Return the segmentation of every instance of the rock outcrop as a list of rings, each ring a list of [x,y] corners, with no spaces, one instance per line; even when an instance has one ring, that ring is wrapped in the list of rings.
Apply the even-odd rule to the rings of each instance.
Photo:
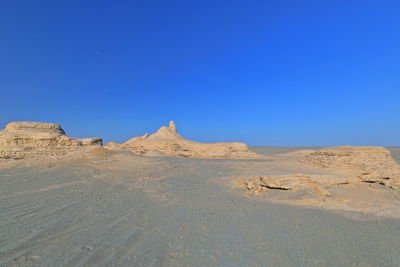
[[[342,168],[372,169],[390,169],[395,165],[397,165],[396,161],[392,158],[389,150],[383,147],[355,146],[341,146],[337,147],[330,147],[326,148],[306,154],[302,161],[303,162],[319,168],[337,169]]]
[[[77,139],[66,136],[64,131],[59,124],[34,122],[13,122],[8,124],[4,130],[0,131],[0,159],[21,159],[34,157],[42,155],[60,155],[85,147],[102,147],[102,139],[96,138]]]
[[[244,190],[247,190],[256,194],[262,194],[271,191],[289,191],[294,192],[302,190],[307,190],[319,196],[324,197],[328,197],[332,196],[330,192],[324,188],[329,184],[332,184],[332,180],[328,184],[327,181],[321,181],[321,183],[314,179],[310,175],[297,174],[278,176],[262,176],[254,178],[238,180]]]
[[[388,172],[390,171],[382,172],[366,172],[361,174],[357,177],[359,182],[373,184],[378,184],[383,186],[387,186],[393,189],[398,188],[399,188],[400,184],[400,170],[396,170],[398,171],[394,171]]]
[[[156,133],[150,135],[146,134],[142,136],[133,138],[122,144],[118,144],[114,142],[111,142],[105,147],[112,150],[128,150],[140,155],[157,154],[161,153],[167,156],[189,157],[196,158],[257,158],[262,157],[256,153],[252,152],[246,144],[237,142],[225,143],[203,143],[186,140],[178,133],[175,123],[171,121],[168,127],[164,126],[159,129]]]
[[[291,204],[308,205],[336,209],[363,211],[369,211],[380,214],[400,216],[398,207],[399,203],[400,175],[400,165],[392,158],[389,150],[383,147],[370,147],[345,146],[341,147],[330,147],[315,151],[300,151],[288,153],[286,159],[291,168],[296,169],[296,174],[282,175],[271,175],[264,173],[260,176],[255,176],[248,178],[241,178],[235,179],[239,186],[246,194],[265,195],[269,200]],[[381,205],[389,211],[385,213],[380,212]]]
[[[355,181],[359,181],[367,183],[375,183],[393,186],[400,183],[400,165],[393,159],[389,150],[383,147],[353,146],[343,146],[339,147],[332,147],[326,148],[306,154],[299,160],[305,165],[313,168],[324,169],[330,172],[344,175],[348,174],[349,176],[356,177]]]

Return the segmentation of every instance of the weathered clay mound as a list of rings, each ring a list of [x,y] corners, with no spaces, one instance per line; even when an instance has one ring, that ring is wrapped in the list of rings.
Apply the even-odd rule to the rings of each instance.
[[[59,124],[32,122],[13,122],[8,124],[4,130],[0,131],[0,159],[21,159],[44,155],[59,155],[85,147],[96,147],[102,145],[102,139],[96,138],[77,139],[66,136],[64,131]]]
[[[400,216],[399,204],[400,184],[400,166],[391,156],[390,151],[382,147],[358,147],[347,146],[326,148],[318,151],[302,151],[288,154],[288,159],[293,166],[297,166],[309,174],[295,174],[279,176],[262,176],[237,180],[240,187],[248,194],[265,195],[266,199],[292,204],[318,206],[330,209],[349,210],[379,214],[386,216]]]
[[[389,150],[383,147],[344,146],[340,147],[333,147],[327,148],[317,151],[310,152],[303,155],[300,159],[301,164],[306,167],[315,168],[339,175],[346,175],[357,181],[373,183],[378,183],[393,186],[393,187],[400,182],[400,165],[392,158]]]
[[[290,204],[315,206],[337,210],[347,210],[371,213],[387,216],[400,217],[399,203],[400,185],[400,166],[391,156],[390,151],[383,147],[369,147],[346,146],[342,147],[331,147],[316,151],[306,150],[288,153],[286,158],[293,168],[297,168],[308,174],[295,174],[275,176],[261,176],[236,180],[237,184],[246,194],[255,195],[264,195],[267,200]]]
[[[12,122],[8,124],[7,124],[5,129],[4,132],[12,133],[17,134],[17,133],[24,134],[22,133],[31,134],[37,133],[42,134],[48,133],[51,134],[65,135],[65,133],[60,124],[49,123],[31,122]]]
[[[348,178],[340,176],[331,175],[303,174],[296,174],[277,176],[261,176],[253,178],[237,179],[238,186],[247,194],[254,195],[265,195],[266,199],[289,204],[318,206],[330,209],[345,210],[350,210],[364,212],[370,212],[387,216],[400,216],[399,204],[399,192],[400,178],[399,174],[394,174],[387,176],[371,173],[364,173],[362,175]]]
[[[319,168],[330,168],[334,169],[341,168],[355,168],[364,170],[367,169],[389,169],[398,164],[396,162],[392,157],[389,150],[383,147],[352,146],[341,146],[339,147],[331,147],[305,154],[304,158],[300,159],[304,163]]]
[[[400,185],[400,165],[391,157],[389,149],[382,147],[343,146],[339,147],[330,147],[315,151],[306,151],[296,152],[300,156],[299,160],[303,167],[311,167],[319,170],[325,172],[325,175],[308,175],[296,174],[275,177],[265,176],[240,180],[246,190],[254,191],[256,193],[261,193],[273,190],[291,191],[302,190],[314,190],[316,186],[325,190],[329,187],[347,185],[355,185],[374,184],[388,187],[394,189]]]
[[[106,146],[109,149],[129,150],[136,154],[142,155],[150,153],[156,153],[157,151],[167,156],[174,156],[198,158],[257,158],[262,157],[256,153],[252,152],[246,144],[237,142],[225,143],[202,143],[186,140],[177,131],[176,126],[172,120],[167,127],[163,126],[155,133],[151,135],[146,134],[143,136],[133,138],[122,144],[111,142]]]
[[[336,186],[341,186],[350,185],[354,186],[368,184],[375,184],[393,189],[397,189],[397,187],[400,183],[399,174],[385,175],[370,173],[364,173],[356,177],[347,178],[343,177],[328,178],[325,176],[315,175],[295,174],[279,176],[261,176],[254,178],[243,179],[237,180],[244,190],[252,191],[256,194],[265,193],[271,191],[289,191],[293,192],[301,190],[307,190],[311,192],[317,193],[322,196],[332,196],[332,194],[327,190]]]

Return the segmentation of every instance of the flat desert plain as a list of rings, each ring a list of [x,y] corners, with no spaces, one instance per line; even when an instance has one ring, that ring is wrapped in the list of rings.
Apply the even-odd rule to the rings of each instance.
[[[332,172],[329,166],[310,167],[298,160],[309,150],[317,151],[322,148],[292,148],[259,147],[251,149],[264,157],[252,159],[214,159],[135,155],[130,152],[106,150],[102,148],[39,160],[0,160],[0,266],[400,266],[400,190],[390,182],[391,176],[372,179],[368,171],[356,182],[352,181],[353,173],[347,170],[339,173]],[[400,148],[389,148],[394,159],[400,160]],[[328,181],[322,185],[318,181],[319,177]],[[287,183],[277,183],[276,177],[280,178]],[[312,156],[309,161],[316,163]]]

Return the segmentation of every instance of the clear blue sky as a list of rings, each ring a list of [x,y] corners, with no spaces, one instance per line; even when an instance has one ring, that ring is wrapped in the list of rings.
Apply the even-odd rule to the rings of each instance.
[[[236,1],[100,1],[63,1],[1,0],[0,5],[0,127],[11,121],[22,120],[60,123],[69,135],[79,137],[97,136],[118,142],[155,130],[173,118],[184,137],[200,141],[243,141],[253,145],[297,146],[312,145],[400,145],[400,1],[339,0],[327,1],[316,0]]]

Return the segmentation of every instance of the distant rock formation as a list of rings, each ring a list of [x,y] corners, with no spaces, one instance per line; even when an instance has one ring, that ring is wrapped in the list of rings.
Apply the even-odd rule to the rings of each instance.
[[[22,159],[42,155],[58,155],[73,151],[83,147],[102,147],[102,139],[96,138],[77,139],[66,136],[64,131],[59,124],[34,122],[10,122],[4,130],[0,131],[0,159]]]
[[[174,122],[172,120],[168,127],[164,126],[160,128],[157,132],[151,135],[146,134],[142,136],[133,138],[122,144],[118,144],[114,142],[111,142],[105,147],[112,150],[128,150],[140,155],[159,155],[159,153],[168,156],[173,156],[199,158],[257,158],[261,157],[259,154],[252,152],[246,144],[237,142],[225,143],[203,143],[186,140],[177,132],[177,128]]]

